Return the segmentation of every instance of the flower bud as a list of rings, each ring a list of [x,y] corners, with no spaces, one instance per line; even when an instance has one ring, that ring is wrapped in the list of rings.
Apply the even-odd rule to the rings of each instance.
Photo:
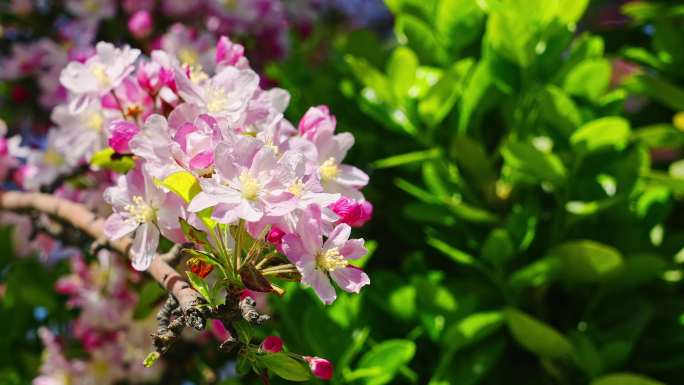
[[[324,105],[309,108],[298,124],[299,134],[307,139],[312,140],[318,133],[327,133],[332,136],[336,126],[336,118],[330,114],[328,107]]]
[[[219,40],[216,47],[215,61],[217,65],[224,65],[242,68],[249,66],[247,60],[244,56],[244,48],[242,45],[231,42],[226,36],[222,36]]]
[[[198,258],[192,258],[188,259],[187,264],[191,271],[197,275],[201,278],[205,278],[214,268],[214,266],[203,261]]]
[[[309,364],[312,374],[316,377],[323,380],[330,380],[333,375],[333,365],[328,360],[319,357],[303,356],[303,359]]]
[[[116,152],[121,154],[130,152],[129,145],[130,140],[141,130],[134,124],[124,120],[118,120],[111,123],[108,129],[110,133],[110,137],[108,141],[109,146],[113,148]]]
[[[146,10],[139,10],[132,15],[129,19],[128,24],[128,28],[132,35],[137,38],[143,38],[147,37],[151,33],[153,25],[152,19],[150,13]]]
[[[268,336],[263,340],[259,350],[270,353],[277,353],[282,351],[283,346],[283,342],[281,338],[277,336]]]
[[[345,223],[353,227],[362,227],[367,221],[371,219],[373,211],[373,207],[371,203],[367,201],[357,201],[346,197],[342,197],[329,208],[340,217],[340,222]]]
[[[282,241],[283,236],[285,235],[285,231],[275,226],[273,226],[270,230],[266,237],[266,240],[270,243],[276,245],[280,245]]]

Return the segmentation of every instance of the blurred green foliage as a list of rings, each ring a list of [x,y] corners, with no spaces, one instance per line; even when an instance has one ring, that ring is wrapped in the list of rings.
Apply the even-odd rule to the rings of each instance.
[[[600,10],[587,1],[439,0],[386,0],[395,18],[393,44],[365,31],[336,36],[329,62],[312,64],[319,47],[315,39],[300,49],[288,63],[271,66],[267,73],[295,93],[291,117],[299,116],[307,105],[325,103],[336,113],[340,129],[353,132],[357,139],[354,163],[364,166],[373,175],[366,195],[376,205],[376,216],[364,235],[378,242],[377,250],[367,263],[373,285],[358,297],[343,297],[330,308],[312,307],[307,293],[289,293],[284,302],[276,301],[281,325],[305,325],[306,332],[283,336],[299,350],[326,354],[339,366],[334,383],[459,385],[468,384],[676,384],[684,371],[684,305],[681,252],[684,230],[680,217],[684,178],[679,160],[684,133],[672,116],[683,110],[684,10],[673,2],[634,2],[623,7],[630,20],[614,31],[592,30],[591,14]],[[617,59],[639,63],[639,69],[621,74]],[[296,315],[286,311],[293,306],[303,310]],[[665,149],[675,155],[659,156]]]

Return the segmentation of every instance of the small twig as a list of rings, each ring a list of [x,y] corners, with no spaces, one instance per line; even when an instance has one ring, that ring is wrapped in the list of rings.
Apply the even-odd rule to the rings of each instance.
[[[180,253],[183,248],[189,247],[188,245],[183,243],[178,243],[180,244],[174,244],[170,250],[165,253],[161,254],[160,253],[160,258],[164,261],[168,263],[172,263],[179,257],[181,253]]]
[[[87,173],[90,169],[90,164],[85,163],[78,166],[69,172],[59,175],[55,180],[48,184],[40,187],[40,191],[44,193],[52,193],[55,191],[65,183],[71,179],[78,177]]]

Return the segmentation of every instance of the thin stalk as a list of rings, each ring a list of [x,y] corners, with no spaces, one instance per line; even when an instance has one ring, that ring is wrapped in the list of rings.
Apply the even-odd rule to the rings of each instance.
[[[295,266],[291,264],[282,264],[284,265],[279,265],[271,267],[261,270],[262,274],[270,272],[278,272],[282,270],[290,270],[294,269],[297,270]]]
[[[267,262],[277,255],[277,250],[276,252],[275,250],[267,254],[259,261],[255,267],[258,269],[259,269]]]
[[[235,269],[235,273],[237,274],[238,267],[240,266],[242,250],[242,241],[244,229],[244,220],[241,219],[239,222],[236,240],[235,239],[236,245],[235,250],[233,254],[233,261]]]

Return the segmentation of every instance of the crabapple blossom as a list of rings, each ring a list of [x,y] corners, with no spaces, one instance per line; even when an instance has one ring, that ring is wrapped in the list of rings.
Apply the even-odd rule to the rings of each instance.
[[[329,380],[332,378],[334,371],[332,363],[326,359],[318,357],[304,356],[303,359],[309,364],[312,374],[316,377],[323,380]]]
[[[323,302],[330,305],[336,298],[336,293],[329,279],[334,281],[344,290],[349,292],[358,293],[362,287],[370,283],[369,277],[360,269],[349,264],[347,260],[361,258],[366,252],[363,239],[349,239],[351,228],[346,224],[337,225],[324,242],[323,239],[320,208],[313,204],[304,212],[297,225],[296,234],[288,234],[283,237],[282,243],[283,252],[302,274],[302,282],[312,287]]]
[[[173,194],[165,192],[154,184],[150,175],[144,171],[144,165],[139,165],[125,176],[120,176],[116,185],[105,190],[104,195],[105,201],[113,206],[114,213],[108,217],[105,223],[105,235],[111,239],[117,239],[135,232],[133,244],[130,251],[133,267],[138,270],[146,270],[151,263],[158,246],[160,233],[166,237],[176,242],[184,242],[178,218],[183,217],[182,206],[178,197]]]

